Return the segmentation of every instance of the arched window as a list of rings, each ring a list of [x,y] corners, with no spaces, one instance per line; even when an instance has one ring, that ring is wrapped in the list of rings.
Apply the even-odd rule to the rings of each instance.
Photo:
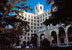
[[[40,6],[41,11],[42,10],[42,6]]]
[[[57,43],[57,36],[55,31],[53,31],[52,30],[51,35],[53,38],[52,43]]]
[[[36,5],[36,9],[37,11],[37,7]]]
[[[64,43],[66,38],[64,37],[66,37],[64,28],[60,27],[59,30],[59,35],[58,33],[59,38],[59,42],[62,43]]]
[[[71,42],[72,42],[72,26],[68,28],[68,41]]]

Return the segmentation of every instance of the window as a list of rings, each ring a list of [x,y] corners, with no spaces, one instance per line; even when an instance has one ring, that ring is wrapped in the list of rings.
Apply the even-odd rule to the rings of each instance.
[[[36,18],[39,19],[39,17]]]
[[[30,24],[33,25],[33,23]]]
[[[50,12],[47,13],[50,14]]]
[[[33,28],[33,26],[30,27]]]
[[[38,26],[40,25],[38,24],[37,24]]]
[[[30,19],[27,20],[30,21]]]
[[[42,23],[41,24],[42,26]]]
[[[24,17],[21,18],[24,19]]]
[[[36,19],[36,17],[33,18]]]
[[[40,29],[42,28],[41,26]]]
[[[39,22],[39,21],[40,20],[36,21]]]
[[[36,9],[37,11],[37,7],[36,5]]]
[[[44,19],[43,18],[43,20],[44,20]]]
[[[44,18],[44,15],[43,16]]]
[[[33,19],[30,20],[33,21]]]
[[[39,30],[39,27],[38,28]]]
[[[47,16],[47,14],[44,15]]]
[[[33,32],[33,30],[30,31]]]
[[[30,17],[30,15],[27,16]]]
[[[35,29],[34,32],[36,32]]]
[[[29,41],[29,36],[28,39]]]
[[[25,34],[26,36],[26,33]]]
[[[36,27],[33,28],[36,29]]]
[[[22,39],[22,36],[21,37]]]
[[[42,10],[42,6],[40,6],[41,11]]]
[[[28,32],[28,37],[30,35]]]
[[[33,24],[36,25],[36,23]]]
[[[25,16],[27,16],[26,13]]]
[[[33,16],[30,17],[33,18]]]
[[[26,40],[26,37],[25,38]]]
[[[42,20],[41,21],[42,23]]]

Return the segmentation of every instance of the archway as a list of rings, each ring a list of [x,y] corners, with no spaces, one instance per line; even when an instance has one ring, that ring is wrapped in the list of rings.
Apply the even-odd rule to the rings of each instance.
[[[45,37],[45,35],[43,34],[40,35],[40,40],[43,40]]]
[[[37,34],[32,34],[31,41],[31,45],[32,43],[34,47],[37,47]]]
[[[68,41],[71,46],[72,44],[72,26],[68,28]]]
[[[51,34],[52,38],[53,36],[52,43],[53,44],[57,44],[57,36],[55,31],[52,31]]]
[[[42,33],[40,36],[40,47],[42,45],[42,41],[45,37],[44,33],[43,35]]]
[[[64,29],[61,27],[59,29],[59,33],[58,35],[59,39],[58,37],[60,45],[64,45],[65,44],[66,36]]]
[[[25,48],[26,46],[26,41],[23,41],[22,48]]]

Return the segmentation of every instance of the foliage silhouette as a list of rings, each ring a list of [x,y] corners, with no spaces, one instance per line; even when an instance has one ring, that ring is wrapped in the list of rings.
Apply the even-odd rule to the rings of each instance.
[[[68,0],[46,0],[46,3],[49,4],[51,3],[52,5],[51,10],[51,14],[53,14],[49,17],[51,18],[47,20],[43,23],[46,25],[54,24],[52,25],[54,25],[62,23],[66,25],[64,26],[71,24],[72,24],[72,19],[71,15],[72,17],[71,11],[72,13],[72,6],[71,8],[72,3]],[[52,10],[55,9],[55,11]]]
[[[18,43],[19,40],[19,35],[23,35],[23,33],[27,33],[29,31],[30,28],[29,28],[28,22],[24,21],[22,19],[19,18],[22,18],[23,16],[19,15],[19,13],[21,13],[24,8],[25,11],[31,10],[32,11],[32,9],[30,8],[30,6],[26,6],[26,2],[27,2],[27,0],[0,0],[0,48],[8,48],[16,42]],[[6,26],[11,25],[13,28],[6,28]],[[10,13],[14,13],[14,15],[9,15]],[[25,30],[23,30],[24,28]],[[16,9],[13,9],[16,8]],[[18,18],[18,17],[20,17]],[[21,3],[21,4],[20,4]],[[18,9],[18,10],[17,9]],[[24,20],[25,20],[25,19]],[[24,31],[24,32],[23,32]]]

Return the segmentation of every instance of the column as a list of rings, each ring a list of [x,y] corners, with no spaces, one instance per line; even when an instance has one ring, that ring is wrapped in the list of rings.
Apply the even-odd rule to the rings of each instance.
[[[66,43],[68,47],[68,36],[67,31],[65,32],[66,36]]]
[[[57,33],[57,44],[59,47],[59,38]]]
[[[40,36],[38,36],[37,39],[37,47],[40,47]]]

